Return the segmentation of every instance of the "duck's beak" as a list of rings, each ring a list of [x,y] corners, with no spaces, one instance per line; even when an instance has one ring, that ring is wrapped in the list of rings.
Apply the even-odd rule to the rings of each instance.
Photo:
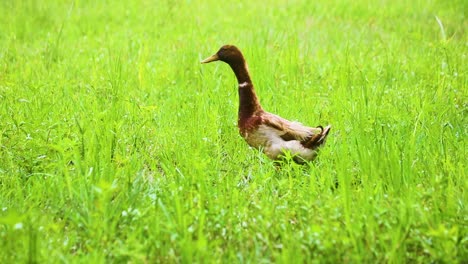
[[[207,63],[219,60],[219,58],[217,54],[215,54],[201,61],[201,63]]]

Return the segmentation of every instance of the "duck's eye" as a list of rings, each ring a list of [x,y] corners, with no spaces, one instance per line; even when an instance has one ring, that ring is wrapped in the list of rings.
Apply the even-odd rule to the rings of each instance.
[[[227,50],[224,48],[222,49],[217,53],[220,55],[225,54]]]

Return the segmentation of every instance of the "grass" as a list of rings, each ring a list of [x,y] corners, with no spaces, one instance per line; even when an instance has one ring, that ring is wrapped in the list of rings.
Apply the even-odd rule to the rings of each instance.
[[[247,1],[220,2],[216,1],[6,1],[0,2],[0,186],[0,263],[48,262],[119,263],[197,262],[286,263],[462,263],[468,259],[467,196],[467,38],[466,1],[317,1],[272,1],[267,8],[263,2]],[[199,61],[228,43],[239,45],[246,57],[263,106],[267,110],[309,125],[333,124],[329,140],[316,161],[306,167],[288,163],[278,170],[262,153],[248,148],[236,130],[237,96],[235,79],[227,64],[199,65]]]

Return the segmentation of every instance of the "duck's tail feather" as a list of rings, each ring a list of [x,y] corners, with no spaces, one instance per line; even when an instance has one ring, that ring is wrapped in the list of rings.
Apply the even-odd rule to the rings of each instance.
[[[313,136],[305,142],[303,144],[304,147],[307,148],[313,149],[317,148],[323,144],[324,144],[332,126],[329,125],[324,128],[322,126],[318,126],[319,129],[320,127],[322,131],[319,133]]]
[[[321,136],[318,141],[318,143],[322,144],[325,143],[327,137],[331,129],[331,125],[329,125],[325,127],[320,134],[321,134]]]

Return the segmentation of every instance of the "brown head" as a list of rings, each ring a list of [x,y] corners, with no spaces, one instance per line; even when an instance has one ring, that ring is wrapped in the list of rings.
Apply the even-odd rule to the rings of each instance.
[[[241,52],[236,46],[232,45],[225,45],[221,47],[217,53],[209,57],[202,61],[200,62],[203,63],[207,63],[220,60],[221,61],[225,62],[231,65],[236,64],[244,64],[244,58]]]

